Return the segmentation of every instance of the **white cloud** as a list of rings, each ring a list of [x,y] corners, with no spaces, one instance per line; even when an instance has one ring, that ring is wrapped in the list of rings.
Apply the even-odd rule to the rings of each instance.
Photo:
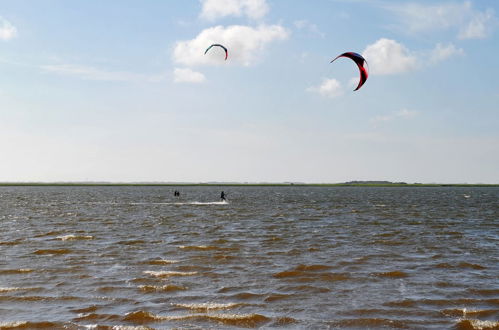
[[[482,12],[474,9],[470,1],[465,1],[461,3],[451,2],[440,4],[435,4],[427,5],[416,3],[393,4],[383,5],[384,9],[388,10],[397,15],[405,30],[412,33],[424,32],[428,32],[436,30],[457,29],[459,32],[458,37],[462,39],[485,38],[489,34],[496,19],[492,9],[488,9]]]
[[[158,82],[164,79],[164,75],[146,75],[121,71],[108,71],[88,66],[75,65],[69,64],[58,64],[54,65],[44,65],[39,67],[45,72],[69,76],[74,76],[84,80],[107,81],[136,82],[144,81],[151,82]]]
[[[316,35],[324,39],[325,35],[322,31],[321,32],[317,25],[306,20],[298,20],[294,22],[294,26],[298,29],[301,30],[305,30],[312,34]]]
[[[399,119],[410,119],[418,115],[420,113],[419,112],[411,110],[405,109],[405,108],[391,113],[387,115],[380,115],[375,117],[370,120],[372,124],[378,124],[383,122],[387,122]]]
[[[174,71],[174,82],[183,83],[201,83],[207,80],[206,79],[206,78],[202,73],[194,71],[188,68],[175,68]]]
[[[442,61],[456,55],[464,55],[464,50],[460,48],[456,48],[453,44],[449,44],[445,45],[438,43],[432,51],[430,56],[431,62],[437,62]]]
[[[318,86],[312,86],[306,89],[308,90],[306,91],[318,93],[323,96],[327,97],[334,98],[338,97],[344,94],[344,90],[343,87],[339,81],[335,79],[323,79],[322,83]]]
[[[382,38],[375,42],[374,44],[368,45],[362,54],[368,63],[370,73],[384,75],[402,73],[413,70],[417,67],[417,58],[406,48],[401,44],[394,40]]]
[[[14,26],[8,21],[0,17],[0,40],[2,40],[7,41],[16,37],[17,35],[17,30],[15,26]]]
[[[461,30],[458,36],[461,39],[482,39],[486,38],[489,34],[492,28],[492,24],[495,19],[493,10],[490,9],[485,12],[478,12],[473,14],[473,16],[466,26],[466,27]]]
[[[203,19],[214,20],[221,17],[230,16],[246,16],[252,19],[257,19],[261,18],[267,14],[269,7],[265,0],[201,0],[202,6],[202,11],[200,15]]]
[[[276,40],[283,40],[288,38],[289,34],[287,30],[279,25],[261,25],[255,28],[247,26],[235,25],[227,27],[217,26],[205,29],[192,40],[182,41],[177,42],[174,48],[173,55],[173,59],[177,63],[189,66],[194,65],[214,65],[227,63],[238,63],[247,66],[252,64],[256,59],[264,54],[264,50],[267,45]],[[224,60],[223,50],[212,48],[205,56],[204,52],[212,43],[220,43],[227,47],[229,55],[227,61]]]

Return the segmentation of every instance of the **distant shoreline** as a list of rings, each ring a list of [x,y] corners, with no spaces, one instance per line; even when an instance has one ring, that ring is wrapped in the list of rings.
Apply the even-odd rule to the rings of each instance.
[[[327,183],[125,183],[99,182],[95,183],[89,182],[18,182],[0,182],[0,187],[33,186],[76,187],[105,187],[126,186],[135,187],[183,187],[195,186],[218,187],[228,187],[232,186],[239,187],[326,187],[499,187],[499,184],[465,184],[413,183]]]

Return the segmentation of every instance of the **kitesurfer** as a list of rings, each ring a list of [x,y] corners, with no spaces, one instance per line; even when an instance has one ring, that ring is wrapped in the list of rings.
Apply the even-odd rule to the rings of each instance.
[[[221,194],[221,198],[222,202],[226,201],[226,199],[224,191],[222,191]]]
[[[220,44],[213,44],[206,49],[204,54],[206,54],[212,47],[216,46],[222,48],[225,52],[225,60],[227,60],[228,55],[228,51],[226,47]]]
[[[354,52],[347,52],[338,56],[331,61],[331,63],[335,61],[337,59],[341,57],[345,57],[350,59],[354,61],[357,65],[360,73],[360,79],[358,85],[355,89],[354,91],[355,91],[362,87],[362,86],[366,81],[368,77],[368,66],[366,61],[363,56],[359,54]]]

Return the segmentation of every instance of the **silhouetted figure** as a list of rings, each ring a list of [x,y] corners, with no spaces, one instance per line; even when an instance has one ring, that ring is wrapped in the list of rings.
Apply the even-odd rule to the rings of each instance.
[[[180,192],[176,190],[174,192],[174,196],[179,197],[180,196]]]
[[[221,194],[221,199],[222,201],[226,201],[226,199],[224,191],[222,191]]]

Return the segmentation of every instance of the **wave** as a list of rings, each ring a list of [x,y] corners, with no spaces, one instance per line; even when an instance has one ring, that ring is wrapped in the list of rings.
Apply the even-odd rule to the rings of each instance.
[[[145,271],[142,273],[158,277],[162,277],[181,276],[190,276],[198,274],[198,272],[190,272],[170,271]]]
[[[181,316],[160,316],[144,311],[137,311],[126,314],[127,315],[122,319],[125,321],[137,323],[142,323],[162,321],[182,321],[186,320],[209,321],[216,322],[220,324],[242,327],[257,327],[272,320],[265,316],[258,314],[196,314]]]
[[[29,273],[33,272],[33,270],[28,268],[24,269],[14,269],[0,270],[0,275],[5,275],[18,274]]]
[[[94,237],[89,235],[85,236],[80,236],[72,234],[67,234],[69,235],[58,236],[55,238],[62,240],[62,241],[75,240],[90,240],[94,238]]]
[[[299,264],[295,269],[299,271],[310,271],[312,272],[317,271],[328,270],[332,268],[331,266],[317,264],[313,265],[307,265]]]
[[[406,328],[408,327],[406,322],[400,320],[396,320],[380,318],[358,318],[354,319],[347,319],[335,321],[327,322],[334,327],[338,327],[340,328],[344,327],[365,328]]]
[[[72,252],[72,250],[68,249],[39,249],[34,252],[34,254],[41,255],[52,255],[63,254],[67,254]]]
[[[0,242],[0,246],[12,246],[21,244],[23,240],[19,239],[18,240],[12,241],[2,241]]]
[[[487,268],[483,266],[478,264],[474,264],[466,262],[461,262],[455,265],[447,263],[440,263],[434,266],[438,268],[450,269],[457,268],[469,269],[482,270]]]
[[[295,295],[293,294],[279,294],[275,293],[277,294],[272,294],[263,300],[266,302],[271,302],[283,300],[288,299],[295,297]]]
[[[383,303],[383,306],[394,307],[403,307],[408,308],[416,306],[416,301],[409,299],[405,300],[399,301],[394,301]]]
[[[175,267],[175,271],[186,272],[207,272],[213,270],[213,268],[212,267],[204,266],[186,265],[182,266],[179,266]]]
[[[0,323],[0,329],[52,329],[56,329],[63,328],[61,324],[50,322],[41,322],[19,321],[12,321],[14,322],[10,322]]]
[[[84,325],[82,326],[86,329],[93,330],[154,330],[153,328],[142,326],[132,326],[126,325],[128,326],[118,325],[109,326],[105,325]]]
[[[50,231],[50,232],[39,234],[34,236],[34,238],[42,238],[42,237],[58,235],[64,233],[61,231]]]
[[[262,294],[258,294],[247,292],[242,292],[233,295],[229,297],[233,299],[245,300],[256,299],[257,299],[262,297],[263,295]]]
[[[285,271],[273,274],[273,278],[284,279],[295,280],[299,282],[324,281],[341,281],[350,279],[350,275],[346,273],[317,273],[295,270],[291,270],[289,271]]]
[[[219,248],[220,247],[214,246],[201,245],[195,246],[187,246],[181,245],[177,247],[184,250],[205,250],[218,250]]]
[[[174,304],[174,306],[187,309],[198,312],[208,312],[214,310],[226,310],[242,306],[246,305],[245,304],[239,303],[194,303],[190,304]]]
[[[499,321],[485,321],[473,319],[462,319],[457,322],[457,323],[454,328],[457,330],[495,330],[499,328]]]
[[[471,293],[486,296],[498,296],[499,294],[499,289],[469,289],[468,291]]]
[[[137,245],[149,243],[144,240],[121,240],[123,241],[119,241],[115,244],[126,245]]]
[[[152,260],[148,260],[143,262],[143,264],[156,265],[164,265],[177,263],[180,261],[176,260],[158,259],[154,259]]]
[[[499,311],[495,310],[478,310],[463,308],[458,308],[456,309],[448,309],[441,311],[442,314],[447,316],[456,317],[461,317],[463,318],[471,316],[474,317],[479,317],[484,318],[497,316]]]
[[[187,290],[187,288],[182,286],[174,285],[152,286],[154,285],[142,285],[138,288],[142,291],[146,293],[159,292],[171,292],[176,291]]]
[[[499,306],[499,299],[483,299],[463,298],[458,299],[424,299],[417,301],[423,304],[437,306],[445,306],[466,305],[485,305],[483,304],[490,305]]]
[[[0,287],[0,293],[14,292],[17,291],[38,291],[43,289],[39,287],[28,287],[24,288],[18,287]]]
[[[397,278],[401,278],[408,277],[408,274],[402,271],[393,271],[389,272],[386,272],[376,273],[373,275],[380,277]]]
[[[73,321],[77,321],[75,322],[82,321],[116,321],[121,320],[122,317],[120,315],[110,314],[103,314],[89,313],[91,314],[84,315],[73,319]]]
[[[320,293],[326,293],[332,291],[328,288],[324,287],[318,287],[307,285],[301,285],[299,286],[292,286],[284,287],[285,290],[295,292],[299,292]]]
[[[83,308],[73,309],[70,311],[77,313],[89,313],[97,311],[99,308],[100,307],[94,305],[92,306],[87,307]]]
[[[72,296],[61,296],[57,297],[51,296],[0,296],[0,302],[7,301],[24,302],[53,301],[51,302],[62,301],[77,301],[82,299],[83,298]]]

